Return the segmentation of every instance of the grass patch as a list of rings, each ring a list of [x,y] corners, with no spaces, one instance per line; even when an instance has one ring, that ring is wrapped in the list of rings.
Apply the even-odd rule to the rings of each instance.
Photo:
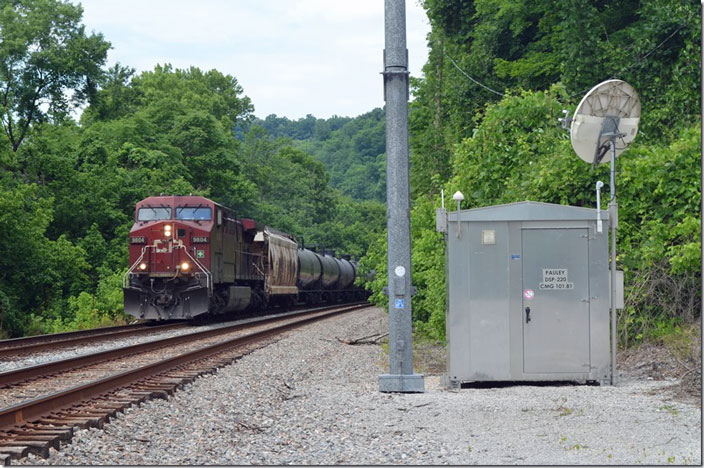
[[[446,346],[440,341],[422,336],[418,333],[414,333],[413,340],[413,354],[414,368],[415,372],[425,375],[440,375],[446,372],[447,357]]]
[[[447,356],[445,345],[440,341],[429,338],[418,333],[414,333],[413,338],[413,348],[412,352],[414,368],[414,372],[424,375],[440,375],[444,374],[446,370]],[[389,368],[389,355],[390,347],[388,337],[386,337],[379,343],[383,352],[383,357],[380,363],[383,368]]]

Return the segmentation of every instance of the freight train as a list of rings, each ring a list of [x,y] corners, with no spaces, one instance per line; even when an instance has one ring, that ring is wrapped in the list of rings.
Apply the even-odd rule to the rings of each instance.
[[[200,196],[154,196],[138,202],[135,209],[135,220],[129,235],[130,266],[123,280],[124,304],[127,313],[137,318],[151,320],[188,319],[205,314],[219,314],[248,310],[260,310],[273,305],[290,306],[301,302],[312,304],[364,299],[367,295],[363,289],[354,285],[358,266],[347,255],[337,259],[333,251],[301,248],[294,237],[246,218],[237,218],[233,210]]]

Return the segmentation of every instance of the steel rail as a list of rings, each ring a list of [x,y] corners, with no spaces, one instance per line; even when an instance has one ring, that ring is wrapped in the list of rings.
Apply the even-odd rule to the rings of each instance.
[[[21,353],[35,352],[39,350],[74,345],[111,337],[117,338],[153,332],[159,332],[188,326],[188,322],[181,322],[156,325],[149,325],[141,324],[109,327],[47,335],[41,335],[0,341],[0,358]]]
[[[165,327],[178,325],[181,326],[186,322],[175,323],[171,322],[157,325],[152,325],[141,323],[134,323],[130,325],[119,325],[111,327],[93,328],[89,330],[82,330],[44,335],[27,336],[20,338],[12,338],[5,340],[0,340],[0,351],[4,351],[10,349],[19,349],[32,346],[43,343],[52,344],[56,344],[67,343],[75,339],[93,337],[97,337],[114,333],[118,333],[141,330],[161,330]]]
[[[318,308],[292,314],[272,316],[262,319],[255,319],[226,326],[137,344],[79,356],[12,370],[0,373],[0,388],[2,388],[38,377],[79,368],[94,364],[158,349],[173,346],[190,341],[194,341],[249,328],[277,321],[288,319],[294,316],[303,316],[322,312],[321,308]]]
[[[326,312],[319,311],[300,314],[305,316],[315,314],[313,317],[308,317],[270,329],[235,338],[125,372],[104,378],[85,384],[3,409],[0,409],[0,431],[8,431],[21,424],[28,423],[57,411],[69,408],[80,403],[164,372],[172,370],[180,366],[249,344],[313,322],[358,309],[370,307],[369,304],[344,306],[332,311]]]

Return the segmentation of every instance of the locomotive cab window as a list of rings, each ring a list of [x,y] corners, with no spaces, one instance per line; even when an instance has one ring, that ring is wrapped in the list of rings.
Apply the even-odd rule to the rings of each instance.
[[[212,220],[212,213],[210,207],[176,207],[176,218],[180,220]]]
[[[138,221],[145,221],[164,220],[171,219],[171,207],[150,207],[146,206],[148,207],[143,207],[138,210]]]

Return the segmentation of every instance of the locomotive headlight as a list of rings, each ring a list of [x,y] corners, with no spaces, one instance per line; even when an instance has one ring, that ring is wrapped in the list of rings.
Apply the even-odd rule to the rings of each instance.
[[[147,269],[147,265],[146,263],[142,263],[139,265],[139,269],[143,271]]]
[[[171,225],[166,225],[164,228],[164,234],[166,237],[170,237],[172,233],[171,230]]]
[[[188,262],[184,262],[180,265],[181,267],[181,271],[183,271],[185,272],[189,270],[190,266]]]

